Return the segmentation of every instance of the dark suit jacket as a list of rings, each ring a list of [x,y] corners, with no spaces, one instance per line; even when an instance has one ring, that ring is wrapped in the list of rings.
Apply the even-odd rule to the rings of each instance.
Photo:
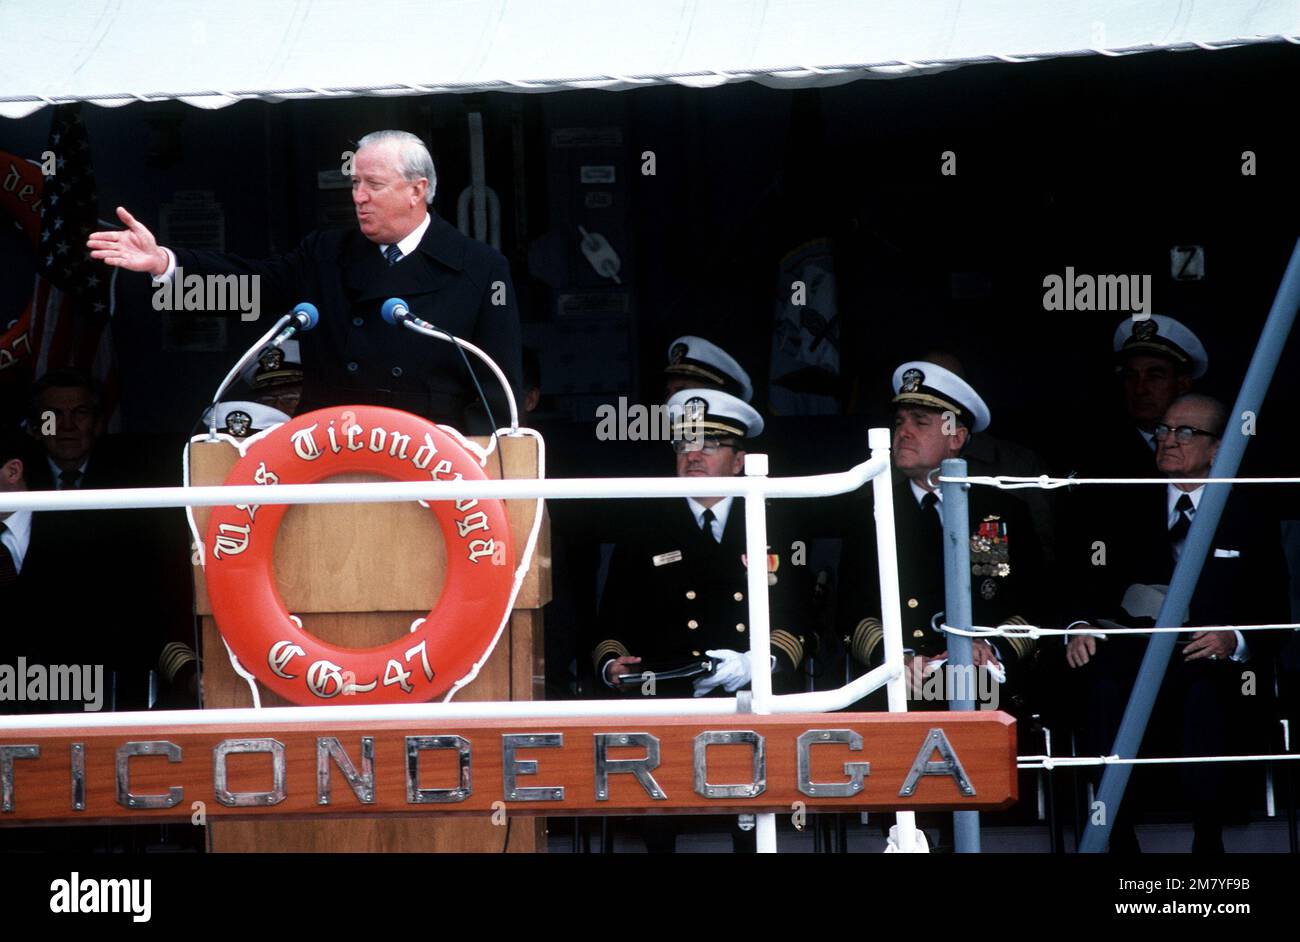
[[[1288,622],[1287,578],[1277,519],[1256,509],[1259,498],[1235,488],[1229,497],[1194,593],[1185,624],[1192,626],[1279,623]],[[1094,515],[1091,533],[1082,530],[1072,548],[1077,585],[1085,587],[1075,618],[1107,618],[1126,624],[1134,622],[1120,607],[1129,584],[1168,585],[1176,565],[1168,539],[1167,488],[1135,485],[1112,497],[1107,513]],[[1271,656],[1287,640],[1287,632],[1243,632],[1253,656]],[[1092,565],[1096,540],[1105,543],[1105,565]]]
[[[988,572],[987,567],[998,564],[972,549],[972,616],[975,625],[994,626],[1010,623],[1047,624],[1045,575],[1040,545],[1024,504],[999,491],[977,485],[968,492],[970,531],[975,538],[986,518],[995,517],[1006,528],[1006,576]],[[933,617],[946,609],[942,534],[927,520],[906,479],[896,475],[893,486],[895,523],[904,647],[931,658],[947,648],[947,637],[931,627]],[[869,484],[857,493],[841,558],[839,624],[857,661],[873,666],[883,660],[883,632],[872,491]],[[1029,657],[1035,644],[1027,638],[1003,638],[994,643],[1008,666]]]
[[[1068,472],[1080,477],[1160,477],[1155,461],[1155,453],[1131,419],[1124,415],[1102,420],[1098,433],[1082,435],[1080,439],[1086,449],[1070,456]]]
[[[616,545],[600,607],[598,637],[592,656],[598,679],[607,661],[619,655],[639,656],[647,666],[662,668],[682,665],[711,649],[749,650],[747,580],[743,500],[733,501],[721,543],[702,533],[684,498],[638,502],[641,512],[639,527]],[[803,660],[807,633],[808,578],[805,566],[795,566],[782,536],[769,529],[769,553],[777,558],[774,583],[769,586],[771,653],[777,657],[777,669],[789,675]],[[690,684],[659,685],[660,696],[691,696]]]
[[[15,665],[20,655],[29,664],[102,666],[105,690],[115,686],[115,704],[105,692],[102,710],[146,709],[149,674],[158,655],[149,618],[140,611],[153,593],[151,582],[157,578],[156,570],[141,562],[126,544],[112,540],[113,530],[96,534],[86,529],[84,521],[62,511],[33,514],[31,536],[17,583],[0,591],[0,611],[3,615],[0,631],[0,663]],[[80,704],[42,702],[33,704],[0,703],[0,712],[57,712],[82,709]]]
[[[432,213],[430,224],[416,251],[390,268],[377,247],[356,229],[311,232],[294,251],[264,260],[248,260],[232,254],[176,249],[177,263],[186,273],[259,275],[264,323],[305,300],[318,306],[321,316],[317,328],[299,335],[305,376],[301,412],[330,405],[364,404],[394,407],[479,433],[487,430],[484,415],[471,407],[478,396],[457,350],[451,344],[419,337],[381,321],[380,308],[389,297],[403,298],[415,315],[481,348],[499,364],[519,399],[521,382],[521,333],[517,303],[506,258],[487,245],[468,238]],[[508,425],[508,413],[493,374],[468,353],[499,425]]]

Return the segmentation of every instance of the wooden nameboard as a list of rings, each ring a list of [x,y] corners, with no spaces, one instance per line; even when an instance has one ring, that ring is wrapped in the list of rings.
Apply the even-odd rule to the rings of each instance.
[[[1017,799],[1016,721],[1004,712],[975,712],[869,713],[483,720],[211,724],[200,726],[25,731],[0,737],[6,801],[0,824],[140,820],[189,821],[199,808],[220,832],[238,818],[256,820],[243,827],[321,827],[330,817],[382,816],[365,824],[416,832],[426,827],[480,825],[495,837],[495,844],[481,849],[502,849],[505,820],[515,816],[790,812],[799,803],[814,811],[998,810]]]

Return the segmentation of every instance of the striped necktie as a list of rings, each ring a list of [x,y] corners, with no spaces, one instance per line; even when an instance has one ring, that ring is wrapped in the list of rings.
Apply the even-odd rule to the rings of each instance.
[[[397,244],[392,244],[382,251],[390,266],[394,265],[404,257],[404,256]]]

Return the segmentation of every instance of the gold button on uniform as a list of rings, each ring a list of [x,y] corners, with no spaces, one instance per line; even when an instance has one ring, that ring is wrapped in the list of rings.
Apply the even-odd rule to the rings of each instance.
[[[688,621],[687,625],[688,629],[694,630],[698,628],[698,622],[693,619]]]
[[[692,657],[697,657],[701,656],[701,652],[697,650],[692,651]]]
[[[694,600],[696,597],[696,592],[693,590],[687,590],[685,595],[688,600]]]
[[[906,605],[910,608],[915,609],[920,604],[916,598],[909,598]]]
[[[923,638],[924,634],[923,630],[919,629],[913,630],[913,638]]]
[[[736,625],[736,630],[739,632],[744,632],[746,628],[743,622]]]
[[[734,597],[735,601],[743,601],[744,597],[742,592],[736,592],[733,597]]]

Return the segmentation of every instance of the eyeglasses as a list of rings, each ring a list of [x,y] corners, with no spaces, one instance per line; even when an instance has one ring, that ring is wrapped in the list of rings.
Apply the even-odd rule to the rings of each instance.
[[[1154,429],[1154,435],[1157,441],[1163,442],[1172,432],[1177,442],[1183,444],[1190,442],[1195,435],[1202,435],[1212,438],[1220,438],[1218,434],[1191,426],[1181,426],[1173,428],[1165,424],[1157,424]]]
[[[673,440],[672,445],[675,454],[680,455],[697,451],[710,456],[715,454],[722,448],[737,448],[736,444],[732,442],[723,442],[718,439],[705,437],[706,438],[678,439]]]

